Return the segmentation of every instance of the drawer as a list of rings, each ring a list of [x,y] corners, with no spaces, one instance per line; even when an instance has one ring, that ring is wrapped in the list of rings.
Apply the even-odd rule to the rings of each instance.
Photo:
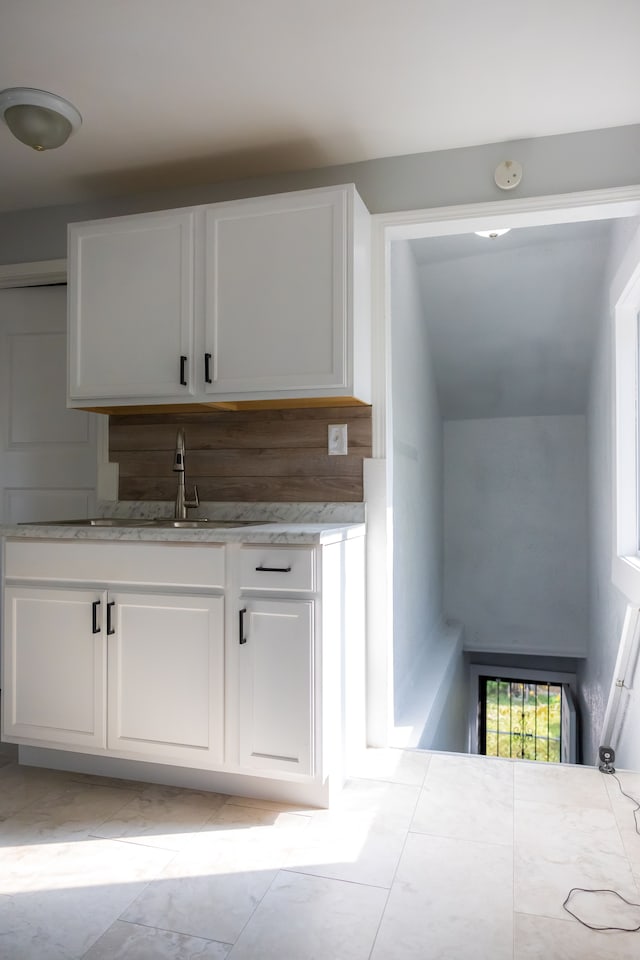
[[[316,587],[315,550],[311,547],[290,547],[266,545],[262,547],[255,545],[241,547],[240,556],[240,588],[244,590],[258,590],[277,591],[285,593],[314,591]]]
[[[5,578],[38,581],[79,581],[112,585],[120,583],[155,586],[210,588],[223,588],[225,584],[225,545],[135,543],[77,542],[10,540],[6,542],[5,559]]]

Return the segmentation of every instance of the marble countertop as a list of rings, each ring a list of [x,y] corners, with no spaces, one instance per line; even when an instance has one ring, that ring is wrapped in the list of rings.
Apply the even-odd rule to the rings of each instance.
[[[364,535],[365,507],[364,503],[282,503],[202,502],[198,508],[189,511],[189,519],[209,518],[207,527],[174,529],[165,527],[134,526],[96,527],[67,524],[25,523],[0,525],[0,537],[39,539],[212,543],[237,542],[308,544],[326,544]],[[92,516],[117,518],[122,525],[128,519],[167,518],[173,517],[173,504],[165,501],[98,501]],[[246,525],[238,527],[216,527],[216,522],[241,521]]]
[[[216,521],[212,520],[207,528],[179,528],[122,526],[112,527],[96,527],[75,525],[20,524],[0,525],[0,536],[8,538],[79,540],[214,543],[237,542],[299,544],[326,544],[364,535],[365,528],[363,523],[316,523],[306,522],[294,523],[269,521],[240,527],[216,527]]]

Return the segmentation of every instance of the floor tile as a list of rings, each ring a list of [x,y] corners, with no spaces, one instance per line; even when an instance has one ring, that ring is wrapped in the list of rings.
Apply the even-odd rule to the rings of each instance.
[[[229,960],[333,960],[368,960],[375,935],[385,905],[387,893],[380,889],[341,881],[282,872],[278,875],[229,955]]]
[[[171,866],[157,879],[150,883],[141,895],[121,914],[121,919],[140,924],[159,927],[190,936],[230,943],[236,940],[277,874],[277,870],[262,870],[230,872],[205,859],[186,859],[179,853]]]
[[[298,873],[372,885],[388,889],[392,884],[407,835],[407,830],[387,826],[383,823],[371,822],[352,813],[340,823],[325,821],[312,824],[307,832],[300,836],[300,842],[294,846],[283,866]]]
[[[86,840],[81,842],[16,848],[10,865],[3,860],[0,876],[0,929],[2,933],[0,954],[3,960],[57,960],[61,958],[77,960],[116,919],[166,865],[171,853],[150,848],[111,841]]]
[[[169,931],[118,921],[109,928],[87,952],[81,960],[223,960],[228,954],[231,945],[186,936]]]
[[[606,775],[605,781],[615,818],[622,840],[625,852],[631,863],[635,875],[640,879],[640,774],[633,774],[624,771],[616,773],[615,777]],[[623,796],[620,787],[628,796]]]
[[[515,909],[521,912],[564,919],[562,903],[572,887],[617,889],[624,896],[633,900],[636,895],[636,888],[612,810],[521,801],[516,804],[515,851]]]
[[[516,802],[515,819],[515,844],[526,857],[532,858],[543,857],[555,861],[575,860],[583,855],[589,856],[593,851],[616,856],[624,856],[624,849],[618,832],[613,810],[598,809],[524,801]]]
[[[92,835],[105,838],[115,838],[177,850],[181,849],[190,836],[199,831],[216,810],[224,805],[227,798],[219,794],[167,787],[153,786],[143,791],[118,810],[117,814],[92,831]]]
[[[62,782],[40,793],[37,799],[0,823],[0,844],[39,843],[85,838],[101,823],[126,805],[134,796],[133,792],[107,787],[87,784]]]
[[[610,803],[603,775],[596,768],[571,765],[550,764],[523,761],[516,763],[514,767],[516,801],[544,802],[562,805],[610,809]]]
[[[597,960],[638,960],[638,934],[590,931],[571,918],[564,920],[516,914],[515,921],[514,950],[514,960]]]
[[[513,845],[513,777],[514,763],[477,757],[434,756],[431,761],[410,830],[431,835]]]
[[[409,834],[370,960],[407,960],[411,958],[427,958],[431,960],[468,960],[472,957],[495,960],[512,960],[512,852],[507,846],[464,840]]]
[[[589,855],[583,854],[573,859],[547,860],[543,854],[524,857],[516,850],[514,873],[515,878],[514,895],[515,909],[519,912],[563,919],[567,916],[562,905],[570,890],[575,887],[590,889],[614,889],[631,901],[638,900],[638,891],[628,860],[624,857],[607,854],[595,850]]]
[[[307,827],[308,818],[275,811],[229,804],[217,811],[198,834],[193,834],[159,877],[152,882],[121,918],[136,923],[163,928],[192,936],[229,943],[235,941],[282,866],[287,860],[292,836]]]
[[[379,749],[369,748],[350,765],[349,774],[353,778],[379,780],[415,786],[422,786],[430,760],[430,753],[416,750],[388,749]]]
[[[400,829],[408,829],[414,814],[420,791],[419,786],[358,779],[349,780],[331,808],[314,812],[312,816],[314,820],[329,820],[342,817],[346,813],[356,813],[371,820],[376,820]]]
[[[287,865],[291,869],[301,873],[390,888],[406,838],[408,826],[414,812],[420,788],[412,786],[374,781],[349,781],[335,806],[327,811],[318,811],[311,817],[309,829],[298,836]]]
[[[0,822],[18,812],[56,787],[67,782],[67,778],[65,774],[58,772],[11,764],[0,768]]]

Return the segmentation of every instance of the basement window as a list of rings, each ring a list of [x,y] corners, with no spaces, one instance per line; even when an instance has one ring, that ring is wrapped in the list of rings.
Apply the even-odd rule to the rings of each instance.
[[[562,686],[557,684],[497,677],[481,676],[479,680],[479,735],[478,752],[483,755],[555,762],[560,762],[562,755]]]
[[[470,705],[469,752],[496,757],[546,762],[562,762],[575,763],[577,755],[577,722],[574,698],[576,679],[575,674],[539,669],[472,664],[470,668]]]

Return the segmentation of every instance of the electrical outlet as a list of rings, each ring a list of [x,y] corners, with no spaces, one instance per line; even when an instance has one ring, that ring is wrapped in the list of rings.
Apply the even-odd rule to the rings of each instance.
[[[348,451],[347,432],[347,424],[333,424],[328,426],[328,455],[346,455]]]

